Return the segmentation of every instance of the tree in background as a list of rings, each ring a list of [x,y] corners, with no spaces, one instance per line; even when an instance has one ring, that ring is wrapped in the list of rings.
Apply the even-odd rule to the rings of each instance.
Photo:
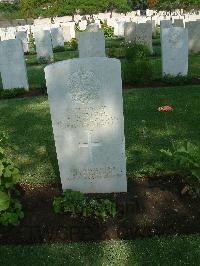
[[[104,6],[106,11],[107,11],[111,12],[111,16],[112,18],[112,14],[114,10],[115,10],[122,13],[126,13],[130,10],[130,6],[127,0],[107,0],[103,1],[105,2]]]
[[[129,0],[129,3],[133,11],[134,10],[146,10],[148,6],[148,0]]]
[[[172,12],[174,10],[179,9],[183,9],[187,11],[193,10],[194,9],[199,10],[200,8],[200,0],[158,0],[156,6],[155,6],[157,10],[167,11]]]
[[[148,3],[148,8],[154,10],[155,10],[156,6],[158,2],[158,0],[148,0],[147,5]]]

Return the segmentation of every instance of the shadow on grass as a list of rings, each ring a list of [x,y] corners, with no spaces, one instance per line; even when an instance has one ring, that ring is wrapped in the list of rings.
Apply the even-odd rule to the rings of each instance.
[[[199,247],[200,243],[200,239],[199,235],[192,235],[190,236],[155,237],[154,238],[138,239],[131,241],[112,241],[95,243],[91,242],[87,243],[60,244],[25,246],[4,246],[0,247],[1,265],[40,265],[119,265],[127,266],[134,265],[198,265],[200,258],[200,251]]]
[[[1,123],[1,131],[6,134],[9,147],[6,147],[7,153],[11,157],[22,172],[22,182],[40,183],[57,182],[59,179],[59,174],[52,129],[47,98],[43,97],[39,97],[37,98],[27,98],[15,100],[9,100],[1,101],[0,108],[2,115],[0,119]]]

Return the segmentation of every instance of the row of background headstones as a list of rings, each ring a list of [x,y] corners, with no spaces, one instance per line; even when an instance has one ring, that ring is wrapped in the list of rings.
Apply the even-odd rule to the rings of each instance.
[[[50,30],[52,34],[52,44],[54,49],[57,46],[64,46],[64,42],[70,41],[73,38],[75,38],[75,23],[71,22],[72,23],[53,24],[40,25],[40,24],[33,26],[25,26],[4,28],[0,28],[0,36],[1,40],[15,39],[16,37],[22,40],[24,47],[24,51],[27,52],[28,48],[27,42],[29,41],[29,35],[32,31],[33,34],[41,29]],[[130,24],[135,22],[119,21],[119,22],[112,20],[107,20],[108,26],[114,27],[114,34],[119,37],[127,37],[127,41],[134,41],[130,33],[130,39],[125,32],[128,32],[127,28],[134,28],[130,31],[138,33],[142,32],[146,26],[144,22],[140,20],[140,25],[136,26],[135,24]],[[191,43],[193,43],[193,36],[198,30],[198,26],[193,22],[185,22],[181,19],[174,19],[174,27],[183,27],[185,23],[185,25],[189,30],[189,41],[191,38]],[[155,20],[146,20],[146,22],[152,24],[153,35],[156,36],[156,25],[157,25]],[[81,30],[85,30],[87,27],[87,21],[82,21],[78,23]],[[161,21],[162,25],[167,25],[171,26],[171,20],[165,20]],[[100,19],[95,23],[98,28],[102,27],[101,26]],[[147,40],[148,47],[149,46],[151,50],[151,44],[149,45]],[[90,31],[98,31],[92,29],[92,26]]]
[[[185,42],[183,41],[182,45],[183,51],[183,56],[176,60],[173,59],[176,58],[176,52],[174,57],[171,58],[178,64],[172,64],[172,66],[176,66],[176,68],[172,67],[169,67],[171,61],[169,60],[170,56],[170,49],[168,52],[167,47],[169,46],[165,46],[165,49],[162,49],[163,65],[163,74],[179,74],[186,75],[187,73],[188,66],[187,41],[187,35],[186,30],[182,32]],[[80,57],[90,57],[92,52],[94,54],[91,56],[105,56],[105,41],[103,35],[94,35],[90,34],[85,38],[80,38],[79,43],[80,43],[79,47]],[[53,54],[50,33],[49,35],[49,31],[41,30],[42,29],[35,31],[35,40],[38,57],[38,61],[42,57],[49,57],[49,59],[53,59]],[[21,87],[28,89],[27,80],[27,76],[25,79],[21,78],[12,79],[15,85],[13,85],[11,81],[7,76],[7,71],[9,63],[6,63],[6,58],[1,62],[2,75],[9,83],[4,82],[4,88]],[[128,25],[133,27],[135,31],[137,37],[137,28],[139,28],[139,41],[144,41],[144,37],[146,37],[146,41],[152,46],[152,28],[150,23],[143,24],[145,23],[138,24],[130,22],[129,21]],[[166,33],[167,37],[171,32],[177,33],[172,31],[170,21],[165,21],[161,22],[161,39],[163,45],[162,32],[165,28],[169,27],[171,29]],[[13,41],[11,43],[11,47],[5,47],[5,42],[2,42],[2,58],[7,54],[12,52]],[[60,34],[62,38],[62,33],[60,28],[53,28],[52,30],[56,36]],[[18,70],[24,71],[25,67],[25,63],[22,64],[24,58],[18,66]],[[19,49],[19,44],[15,43],[18,47],[17,49],[13,49],[13,51],[17,51]],[[7,65],[6,66],[3,71],[3,64]],[[7,62],[11,63],[11,57],[9,61],[8,59]],[[13,72],[14,75],[18,74],[18,72]],[[62,42],[64,46],[64,40],[61,38]],[[177,51],[179,55],[181,55],[180,51]],[[165,58],[165,54],[167,54],[166,61]],[[172,47],[173,51],[177,50]],[[174,38],[174,42],[178,41]],[[168,61],[167,65],[164,63]],[[180,63],[183,61],[185,64]],[[166,38],[166,44],[168,39]],[[18,64],[14,64],[15,67]],[[22,80],[22,83],[19,81]],[[6,49],[8,50],[6,53]],[[19,55],[21,54],[19,51]],[[199,24],[199,22],[196,23]],[[135,29],[136,25],[136,31]],[[161,46],[164,47],[164,45]],[[18,82],[15,81],[18,80]]]

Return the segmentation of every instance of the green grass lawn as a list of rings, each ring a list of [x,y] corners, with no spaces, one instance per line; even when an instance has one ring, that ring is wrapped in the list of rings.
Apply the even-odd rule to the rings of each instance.
[[[181,236],[159,237],[139,239],[128,241],[111,241],[65,244],[60,244],[20,246],[0,246],[0,260],[1,266],[9,266],[13,265],[18,266],[23,266],[27,265],[36,266],[46,265],[51,266],[60,265],[78,266],[82,265],[107,266],[113,265],[114,266],[150,266],[166,266],[170,265],[175,266],[182,266],[186,265],[195,266],[199,265],[200,259],[200,235],[192,235],[190,236]]]
[[[185,87],[152,89],[152,88],[130,90],[123,93],[124,101],[125,130],[126,142],[127,168],[128,178],[136,176],[145,175],[150,176],[163,174],[169,169],[160,151],[162,149],[172,148],[172,139],[174,143],[181,143],[187,140],[200,144],[199,134],[200,130],[200,110],[199,106],[200,98],[200,86],[189,86]],[[0,101],[0,132],[5,134],[7,138],[6,152],[12,159],[20,169],[22,173],[22,181],[32,183],[45,183],[58,182],[59,177],[55,149],[47,97],[33,97],[35,98],[13,99]],[[161,113],[157,111],[158,107],[164,105],[171,105],[175,110],[171,113]]]

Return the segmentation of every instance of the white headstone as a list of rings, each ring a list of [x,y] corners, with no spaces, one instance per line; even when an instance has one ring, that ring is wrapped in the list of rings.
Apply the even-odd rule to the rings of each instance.
[[[24,56],[24,54],[21,41],[16,39],[14,40],[1,41],[0,44],[0,68],[2,81],[3,85],[3,89],[23,88],[27,90],[29,89],[28,83],[26,67]]]
[[[87,26],[86,30],[89,32],[98,32],[99,30],[99,26],[96,24],[91,24]]]
[[[188,29],[189,43],[189,50],[190,52],[194,52],[195,53],[200,52],[200,21],[195,21],[197,22],[191,22],[185,23],[185,27]]]
[[[124,28],[125,22],[123,21],[121,21],[117,23],[118,27],[118,29],[117,36],[120,37],[124,37],[125,32],[124,34]]]
[[[174,19],[174,25],[172,26],[177,27],[184,27],[184,23],[183,19]]]
[[[136,23],[134,22],[127,22],[127,24],[126,22],[124,26],[125,36],[125,40],[128,42],[133,42],[135,41],[136,31]]]
[[[136,25],[136,29],[135,42],[139,44],[142,44],[147,45],[151,52],[152,50],[152,25],[149,23],[141,23]]]
[[[79,29],[82,31],[86,30],[87,26],[87,21],[85,20],[81,21],[79,23]]]
[[[188,30],[180,27],[179,28],[173,27],[175,28],[169,28],[163,29],[162,36],[162,68],[163,76],[168,75],[175,76],[180,75],[185,76],[183,75],[187,75],[188,71]]]
[[[6,30],[6,40],[15,39],[16,35],[16,28],[14,27],[8,27]]]
[[[44,30],[38,30],[34,32],[35,41],[37,56],[38,63],[39,62],[43,60],[52,61],[53,59],[53,53],[51,39],[50,31]]]
[[[29,50],[28,40],[27,33],[26,31],[20,31],[16,32],[16,39],[17,39],[21,40],[23,48],[24,53],[27,53]]]
[[[51,30],[51,34],[52,44],[53,48],[60,47],[64,47],[64,39],[62,30],[59,26],[59,28],[52,28]]]
[[[78,39],[79,58],[94,57],[104,57],[106,56],[105,49],[105,38],[103,32],[83,32],[79,34]]]
[[[170,20],[161,20],[160,23],[160,31],[162,35],[162,30],[166,28],[171,28],[172,26],[172,21]]]
[[[70,29],[70,25],[65,24],[63,25],[62,26],[62,30],[65,43],[66,42],[72,41],[71,40],[72,38]]]
[[[63,189],[71,189],[80,191],[84,193],[98,193],[127,192],[125,157],[124,124],[123,114],[122,95],[121,66],[120,61],[115,59],[101,58],[85,58],[68,60],[49,65],[45,68],[45,72],[49,102],[57,155],[61,179]]]

